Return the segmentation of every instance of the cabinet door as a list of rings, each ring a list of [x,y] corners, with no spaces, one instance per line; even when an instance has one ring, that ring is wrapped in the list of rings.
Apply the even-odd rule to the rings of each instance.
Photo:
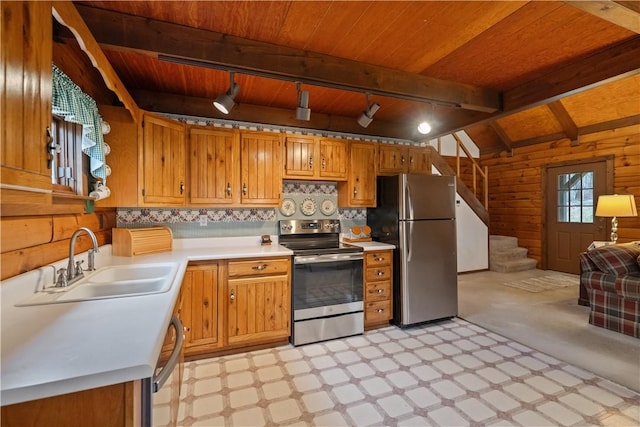
[[[185,354],[189,355],[215,349],[222,343],[219,339],[218,306],[219,289],[218,280],[218,263],[206,263],[199,265],[188,265],[182,284],[182,307],[181,316],[185,329]]]
[[[405,147],[387,144],[380,144],[378,147],[378,157],[379,161],[378,165],[379,167],[378,172],[381,174],[395,174],[404,172],[404,166],[406,162],[406,151]]]
[[[319,177],[336,180],[347,180],[347,148],[346,141],[342,140],[322,139],[319,143],[320,154]]]
[[[431,174],[431,168],[429,152],[428,148],[419,147],[421,148],[410,148],[408,151],[409,160],[408,161],[408,172],[410,173]]]
[[[282,181],[282,141],[280,135],[265,132],[241,133],[241,203],[262,206],[279,206],[281,201]]]
[[[288,337],[290,333],[290,310],[289,275],[284,275],[234,279],[228,279],[227,300],[227,340],[229,344],[256,342]]]
[[[286,152],[285,169],[285,178],[299,178],[306,179],[311,178],[315,175],[316,165],[316,156],[315,152],[316,146],[316,140],[311,137],[287,137],[285,145]]]
[[[239,135],[236,131],[195,128],[191,128],[189,135],[189,157],[190,177],[189,186],[190,202],[194,204],[206,203],[211,204],[231,204],[238,203],[240,199],[239,182]]]
[[[183,124],[173,120],[145,114],[143,125],[144,129],[142,146],[143,202],[149,204],[161,204],[184,205],[185,199],[185,128]]]
[[[52,22],[50,1],[24,2],[4,2],[0,2],[2,24],[0,28],[1,45],[0,54],[0,73],[2,77],[0,85],[0,96],[2,103],[0,125],[0,150],[1,182],[18,188],[52,190],[51,171],[47,166],[47,129],[51,124],[52,78],[51,74],[52,52]],[[5,205],[16,203],[52,204],[51,192],[14,190],[2,188],[3,216],[10,212]],[[32,208],[23,214],[33,214]]]
[[[340,206],[351,207],[375,207],[376,201],[376,146],[372,143],[352,142],[350,148],[350,165],[348,173],[348,181],[343,183],[338,183],[338,201]]]

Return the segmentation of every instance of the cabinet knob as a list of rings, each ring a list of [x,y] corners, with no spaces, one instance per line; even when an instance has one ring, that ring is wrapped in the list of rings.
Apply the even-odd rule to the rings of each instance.
[[[325,170],[326,166],[326,162],[325,158],[322,158],[321,163],[322,170]]]
[[[311,168],[312,170],[313,166],[313,157],[310,157],[309,160],[309,168]]]
[[[379,294],[384,292],[384,290],[382,289],[377,289],[376,292],[379,293]]]
[[[354,187],[353,192],[353,196],[356,197],[358,193],[357,189],[358,188]]]
[[[227,184],[226,191],[228,196],[231,196],[232,195],[232,191],[229,181]]]
[[[267,268],[267,264],[263,264],[261,265],[253,266],[252,269],[254,270],[261,271],[266,269]]]
[[[181,196],[182,195],[184,191],[185,187],[183,182],[181,182],[179,188]]]
[[[385,273],[382,271],[377,271],[377,276],[383,276]]]
[[[401,157],[401,165],[404,165],[405,161],[405,158],[403,154]]]
[[[381,313],[384,312],[384,309],[377,309],[376,311],[377,313]]]
[[[414,162],[413,156],[410,156],[409,164],[410,163],[412,166]]]
[[[376,257],[375,256],[374,261],[379,262],[384,261],[384,258],[380,257]]]
[[[233,301],[235,300],[235,297],[234,290],[231,290],[230,296],[230,300]]]
[[[245,183],[244,184],[243,182],[242,193],[245,197],[247,194],[247,187]]]

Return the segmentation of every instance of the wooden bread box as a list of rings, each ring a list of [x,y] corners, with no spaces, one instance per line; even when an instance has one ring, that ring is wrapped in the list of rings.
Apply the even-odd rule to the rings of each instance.
[[[152,227],[148,228],[112,228],[112,252],[114,256],[130,256],[162,252],[171,251],[173,239],[171,229],[167,227]]]

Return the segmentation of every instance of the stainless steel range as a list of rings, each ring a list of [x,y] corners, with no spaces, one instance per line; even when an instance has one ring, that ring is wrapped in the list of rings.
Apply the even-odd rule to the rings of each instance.
[[[284,220],[279,222],[279,243],[294,252],[292,273],[292,344],[299,345],[341,337],[362,334],[364,330],[363,297],[363,248],[343,244],[339,242],[340,220],[326,219],[319,220]]]

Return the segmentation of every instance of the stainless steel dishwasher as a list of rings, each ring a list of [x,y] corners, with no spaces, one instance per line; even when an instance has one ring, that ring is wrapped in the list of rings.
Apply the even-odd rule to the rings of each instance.
[[[166,334],[163,349],[173,344],[170,351],[162,351],[158,360],[153,378],[142,379],[142,403],[141,425],[147,427],[176,427],[184,365],[184,354],[183,349],[184,333],[183,326],[179,318],[173,316]]]

